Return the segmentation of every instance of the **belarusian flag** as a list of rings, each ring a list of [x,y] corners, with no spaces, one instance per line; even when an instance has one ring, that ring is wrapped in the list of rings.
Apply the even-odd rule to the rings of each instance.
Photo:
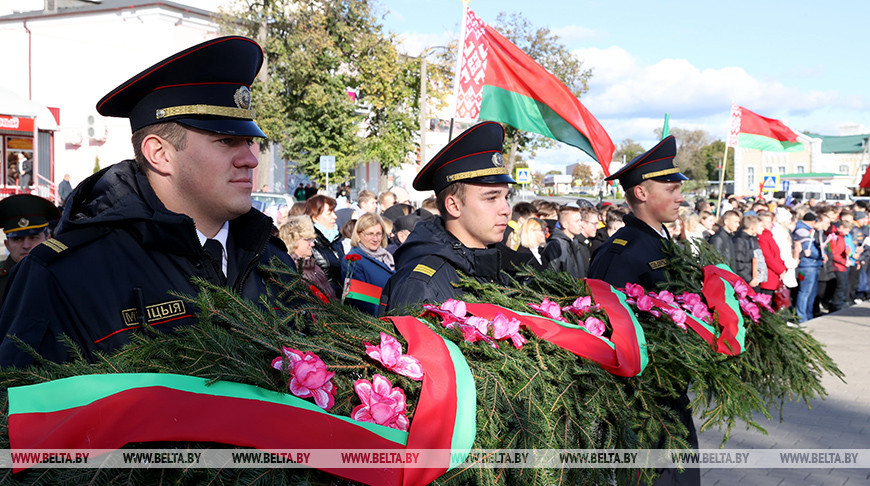
[[[354,279],[350,279],[347,286],[347,291],[346,298],[364,301],[377,306],[379,303],[382,292],[382,288],[375,285]]]
[[[779,120],[764,117],[736,104],[732,104],[730,133],[727,146],[748,148],[776,152],[800,152],[804,150],[803,144],[799,143],[797,133],[792,130]]]
[[[496,121],[510,125],[520,130],[534,132],[579,148],[599,162],[605,174],[609,176],[609,167],[614,149],[614,144],[605,130],[589,111],[584,107],[570,89],[516,46],[484,22],[471,10],[465,7],[463,45],[457,68],[457,97],[456,118],[472,120],[480,119]]]

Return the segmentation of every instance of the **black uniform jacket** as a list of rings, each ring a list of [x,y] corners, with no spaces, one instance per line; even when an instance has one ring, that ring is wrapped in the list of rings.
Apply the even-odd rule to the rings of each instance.
[[[665,239],[644,222],[630,213],[624,217],[625,226],[621,228],[594,253],[588,278],[603,280],[618,288],[624,287],[627,282],[639,284],[649,291],[657,289],[656,284],[666,280],[665,268],[667,261],[661,252]]]
[[[495,282],[506,284],[509,280],[500,270],[500,254],[496,248],[478,249],[471,249],[465,246],[445,230],[443,220],[439,217],[418,222],[413,231],[403,245],[398,248],[394,256],[395,260],[396,274],[391,277],[384,288],[380,304],[383,311],[389,311],[420,303],[428,303],[439,304],[459,293],[451,284],[460,280],[457,270],[482,282]]]
[[[550,237],[547,242],[542,251],[542,256],[548,260],[548,267],[555,271],[567,272],[576,278],[586,278],[588,271],[588,254],[584,256],[580,247],[581,243],[576,239],[568,237],[562,230],[557,228],[552,231]]]
[[[32,358],[18,348],[8,335],[14,335],[30,345],[43,357],[60,363],[69,359],[66,348],[58,339],[64,333],[84,350],[87,359],[94,361],[93,351],[109,352],[127,343],[131,334],[145,324],[162,331],[193,323],[197,309],[168,292],[173,291],[195,296],[198,290],[190,281],[196,275],[219,285],[219,276],[200,245],[192,218],[167,210],[133,161],[125,161],[100,171],[82,182],[70,196],[54,238],[36,247],[12,272],[0,316],[0,365],[23,367],[33,362]],[[233,290],[247,299],[255,300],[265,291],[265,282],[256,267],[276,256],[293,268],[293,264],[281,240],[270,237],[271,219],[254,209],[230,222],[227,249],[228,258],[227,281]]]

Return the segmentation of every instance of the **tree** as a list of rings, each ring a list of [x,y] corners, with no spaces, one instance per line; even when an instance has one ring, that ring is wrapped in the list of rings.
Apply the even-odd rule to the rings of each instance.
[[[582,61],[572,54],[565,45],[561,43],[558,35],[552,33],[548,27],[535,28],[520,14],[499,13],[493,26],[504,36],[550,72],[568,87],[575,96],[579,97],[588,90],[588,81],[592,76],[591,69],[584,69]],[[557,141],[534,133],[517,130],[513,127],[506,126],[505,146],[509,147],[506,165],[511,170],[519,153],[523,153],[528,157],[533,157],[538,149],[554,147]]]
[[[721,140],[716,140],[701,149],[701,153],[709,174],[712,180],[718,180],[719,176],[719,169],[725,149],[725,142]],[[734,155],[733,150],[729,150],[728,155],[728,162],[725,167],[725,180],[733,180],[734,174]]]
[[[600,176],[597,171],[593,171],[592,167],[588,164],[578,163],[575,167],[572,174],[573,179],[582,186],[592,186],[596,184],[600,181]]]
[[[623,159],[627,163],[637,156],[646,151],[641,145],[630,138],[628,138],[619,143],[613,155],[613,161],[622,163]]]
[[[402,163],[413,149],[413,140],[417,125],[419,72],[413,59],[398,55],[392,34],[385,34],[373,15],[372,2],[365,0],[237,0],[225,17],[223,25],[225,31],[249,36],[258,40],[266,53],[265,75],[255,82],[253,89],[259,124],[270,140],[281,144],[283,157],[295,162],[303,173],[322,181],[324,175],[319,173],[319,156],[336,155],[335,180],[346,180],[355,166],[366,161],[379,161],[383,170]]]
[[[681,172],[693,181],[701,181],[705,182],[710,179],[707,168],[706,159],[701,151],[712,141],[710,136],[705,130],[689,130],[678,128],[671,128],[670,133],[675,137],[677,144],[677,153],[675,161]],[[655,130],[657,137],[661,137],[661,128]]]

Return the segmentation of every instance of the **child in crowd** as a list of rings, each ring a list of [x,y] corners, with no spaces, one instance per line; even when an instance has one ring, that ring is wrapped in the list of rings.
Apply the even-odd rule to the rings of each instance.
[[[741,228],[734,237],[735,261],[735,272],[748,283],[753,290],[760,291],[760,283],[767,280],[767,268],[762,251],[757,239],[758,233],[763,230],[761,221],[755,215],[745,215],[741,221]]]

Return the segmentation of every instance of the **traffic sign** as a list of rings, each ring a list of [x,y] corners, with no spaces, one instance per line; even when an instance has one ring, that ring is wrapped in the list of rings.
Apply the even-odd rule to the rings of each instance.
[[[335,166],[336,156],[320,156],[320,172],[325,173],[330,173],[335,172]]]
[[[531,176],[529,168],[516,168],[516,176],[515,178],[518,184],[527,184],[531,183]]]
[[[766,190],[773,190],[776,188],[777,180],[777,176],[773,175],[768,175],[764,176],[764,181],[763,188]]]

